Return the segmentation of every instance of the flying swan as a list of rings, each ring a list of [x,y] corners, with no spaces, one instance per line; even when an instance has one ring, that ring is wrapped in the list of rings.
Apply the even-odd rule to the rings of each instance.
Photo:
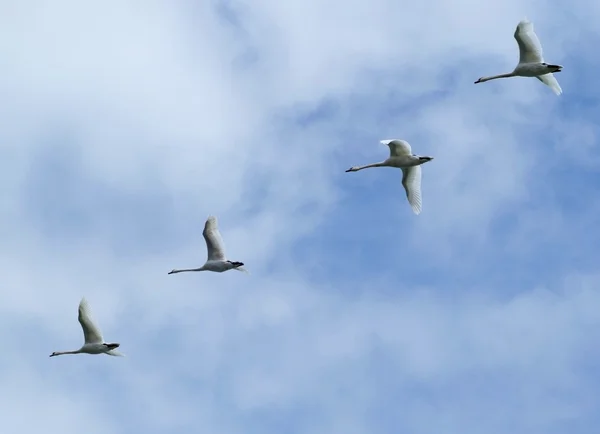
[[[425,156],[420,156],[413,154],[409,143],[403,140],[392,139],[390,140],[381,140],[380,143],[389,146],[390,150],[390,157],[386,160],[382,162],[361,166],[353,166],[345,172],[355,172],[364,169],[374,167],[393,167],[402,169],[403,175],[402,181],[410,206],[415,214],[420,214],[422,208],[421,187],[421,165],[434,159],[433,157]]]
[[[539,40],[533,29],[533,24],[527,20],[522,20],[518,25],[515,31],[514,36],[518,44],[520,53],[519,63],[513,71],[509,73],[486,77],[482,77],[477,80],[475,84],[495,79],[519,76],[524,77],[535,77],[545,84],[549,86],[556,95],[560,95],[563,91],[552,73],[561,71],[563,67],[560,65],[548,64],[544,62],[542,48]]]
[[[207,260],[202,267],[193,269],[174,269],[167,274],[171,274],[183,272],[200,271],[224,272],[233,269],[247,273],[247,269],[243,268],[244,263],[227,260],[225,254],[225,250],[223,241],[217,225],[217,219],[213,216],[209,216],[206,221],[203,232],[203,236],[206,242],[208,255]]]
[[[101,331],[91,318],[91,313],[89,305],[86,299],[82,298],[79,305],[78,314],[78,320],[83,330],[85,343],[80,349],[73,351],[53,352],[50,357],[67,354],[78,354],[82,353],[87,354],[105,354],[113,356],[122,356],[124,355],[115,350],[121,345],[118,343],[105,343]]]

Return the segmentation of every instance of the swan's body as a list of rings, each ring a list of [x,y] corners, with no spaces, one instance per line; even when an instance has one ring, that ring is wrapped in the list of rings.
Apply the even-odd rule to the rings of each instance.
[[[372,167],[392,167],[402,169],[403,175],[402,181],[410,206],[415,214],[420,214],[422,208],[421,187],[421,165],[432,160],[434,157],[423,156],[419,156],[412,153],[412,149],[407,141],[394,139],[392,140],[382,140],[379,142],[390,147],[390,157],[386,160],[382,162],[361,166],[353,166],[345,172],[353,172]]]
[[[514,36],[518,44],[520,53],[519,63],[512,72],[493,76],[479,78],[475,84],[495,79],[520,76],[525,77],[535,77],[545,84],[549,86],[556,95],[560,95],[563,91],[552,73],[562,71],[562,65],[547,64],[543,58],[543,52],[540,41],[534,31],[532,23],[526,20],[522,20],[518,25],[515,31]]]
[[[118,343],[105,343],[101,332],[97,325],[92,321],[90,309],[86,299],[82,298],[79,305],[78,314],[78,320],[83,330],[84,336],[84,344],[79,350],[71,351],[53,352],[50,357],[67,354],[78,354],[82,353],[87,354],[105,354],[113,356],[122,356],[124,355],[115,350],[121,345]]]
[[[242,262],[231,261],[226,259],[225,252],[224,243],[218,228],[216,216],[209,216],[204,226],[203,234],[207,247],[207,260],[202,267],[193,269],[174,269],[167,274],[171,274],[183,272],[200,271],[224,272],[233,269],[240,271],[247,272]]]

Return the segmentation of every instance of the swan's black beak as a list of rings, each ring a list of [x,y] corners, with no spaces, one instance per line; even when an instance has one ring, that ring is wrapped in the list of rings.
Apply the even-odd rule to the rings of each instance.
[[[473,83],[476,84],[477,84],[481,82],[481,78],[479,79],[478,80]]]

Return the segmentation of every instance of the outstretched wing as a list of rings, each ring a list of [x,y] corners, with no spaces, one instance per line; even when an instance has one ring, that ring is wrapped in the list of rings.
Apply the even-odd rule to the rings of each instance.
[[[402,168],[403,176],[402,181],[410,206],[415,214],[420,214],[422,208],[421,187],[421,165],[406,168]]]
[[[97,325],[93,321],[91,315],[91,311],[88,303],[86,299],[82,298],[79,305],[78,316],[78,320],[83,330],[85,343],[87,344],[94,343],[102,343],[104,342],[102,334],[100,330]]]
[[[218,229],[216,217],[210,215],[206,221],[205,226],[203,231],[203,235],[206,242],[208,255],[208,260],[221,261],[225,260],[224,243],[222,239],[221,235]]]
[[[545,74],[540,76],[536,76],[536,78],[540,80],[543,83],[549,86],[556,95],[558,95],[562,94],[562,90],[558,82],[552,73],[548,73],[550,74]]]
[[[385,140],[382,140],[379,142],[390,147],[390,157],[395,157],[407,155],[411,155],[412,151],[411,147],[408,142],[403,140],[393,139],[389,139]]]
[[[527,20],[523,20],[518,25],[515,31],[514,36],[518,44],[520,53],[519,63],[539,63],[543,62],[543,52],[541,44],[537,36],[534,31],[533,24]]]

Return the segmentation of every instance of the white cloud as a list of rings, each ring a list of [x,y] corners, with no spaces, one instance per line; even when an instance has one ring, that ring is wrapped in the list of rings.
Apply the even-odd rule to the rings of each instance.
[[[0,294],[1,334],[5,347],[0,413],[10,432],[35,432],[52,427],[79,433],[83,424],[99,432],[188,432],[193,429],[227,434],[278,432],[317,433],[427,432],[465,433],[584,433],[598,421],[591,403],[597,400],[597,306],[595,169],[597,85],[583,80],[596,63],[588,54],[598,38],[594,22],[600,11],[590,2],[575,2],[567,14],[547,2],[453,3],[439,0],[413,4],[380,0],[368,2],[130,2],[92,7],[75,2],[17,2],[0,6],[0,50],[3,54],[0,154],[2,260],[5,279]],[[558,77],[565,92],[559,99],[536,80],[511,79],[474,86],[477,77],[511,70],[519,56],[511,33],[524,15],[533,20],[548,59],[566,66]],[[424,212],[415,218],[406,203],[398,172],[384,169],[344,175],[347,166],[385,159],[387,150],[377,140],[392,137],[408,139],[416,152],[436,157],[423,168]],[[166,276],[172,267],[201,265],[205,254],[201,231],[206,215],[217,214],[230,257],[245,262],[251,274],[232,273]],[[75,317],[80,296],[86,296],[108,340],[121,342],[126,359],[80,356],[46,359],[50,351],[77,348],[83,338]]]

